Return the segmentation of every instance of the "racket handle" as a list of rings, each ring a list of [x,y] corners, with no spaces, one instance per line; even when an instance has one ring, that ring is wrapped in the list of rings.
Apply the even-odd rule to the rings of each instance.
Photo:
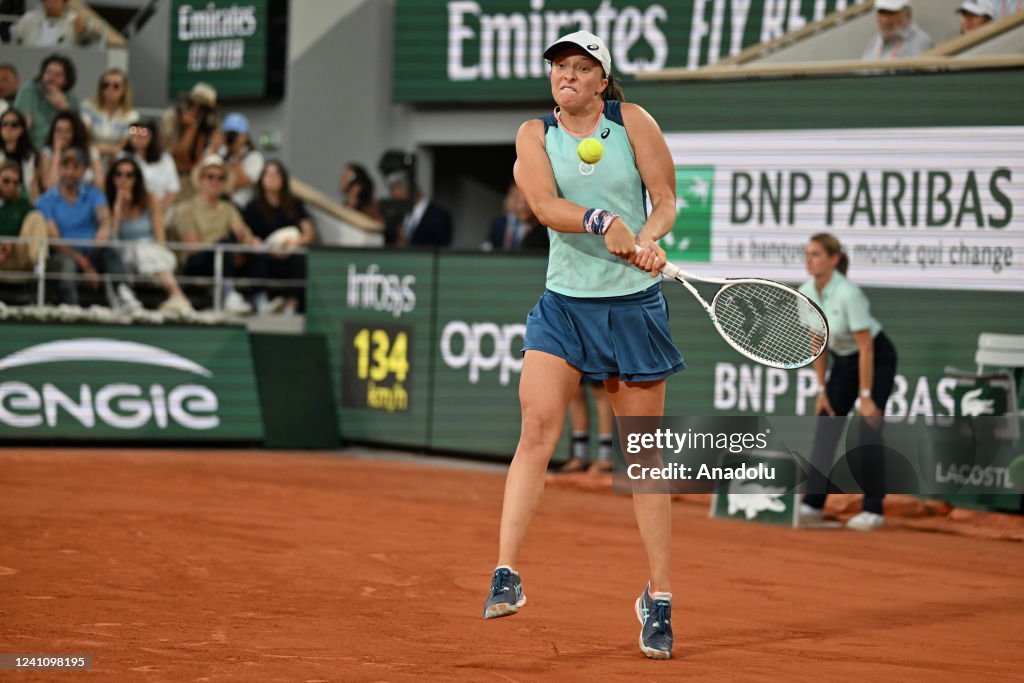
[[[680,274],[680,269],[671,263],[667,261],[662,267],[660,272],[667,277],[671,278],[675,278]],[[639,253],[639,252],[643,251],[641,247],[635,245],[635,251]]]

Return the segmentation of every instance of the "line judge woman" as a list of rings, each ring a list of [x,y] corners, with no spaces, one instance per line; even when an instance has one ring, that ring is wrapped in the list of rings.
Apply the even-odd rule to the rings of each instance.
[[[837,445],[845,423],[836,417],[849,415],[859,397],[859,414],[863,419],[856,422],[863,448],[857,461],[850,461],[859,471],[853,472],[865,489],[862,511],[847,521],[847,528],[868,532],[883,526],[884,466],[881,438],[882,416],[894,384],[897,359],[895,348],[877,320],[871,316],[869,301],[862,291],[845,277],[849,261],[838,239],[830,233],[819,233],[810,238],[805,251],[807,272],[813,277],[798,288],[825,311],[830,330],[828,344],[832,366],[826,383],[827,356],[823,354],[813,362],[819,384],[815,412],[817,421],[812,451],[812,491],[803,498],[800,515],[810,521],[820,520],[826,499],[824,474],[831,470]]]
[[[519,573],[520,549],[543,490],[547,466],[559,440],[568,404],[583,376],[603,380],[617,417],[663,415],[666,377],[686,367],[671,339],[659,273],[666,255],[655,242],[670,231],[676,216],[674,165],[657,122],[640,106],[622,102],[622,93],[611,73],[611,55],[601,38],[583,31],[559,37],[543,54],[550,63],[550,87],[556,106],[552,114],[525,122],[517,133],[514,178],[535,214],[549,230],[550,248],[545,292],[528,316],[519,393],[522,415],[520,440],[506,479],[500,529],[498,561],[484,608],[484,619],[515,614],[526,602]],[[669,659],[672,650],[670,564],[671,509],[669,495],[634,495],[634,510],[649,565],[649,582],[636,602],[636,613],[641,623],[640,648],[651,659]],[[582,162],[577,149],[581,139],[596,138],[603,148],[603,156],[593,163]],[[647,214],[645,200],[650,198],[651,212]]]

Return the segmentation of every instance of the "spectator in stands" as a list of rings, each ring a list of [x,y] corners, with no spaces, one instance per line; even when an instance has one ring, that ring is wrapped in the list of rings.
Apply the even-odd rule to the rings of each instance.
[[[891,60],[909,58],[923,54],[933,47],[933,42],[929,35],[913,23],[910,0],[875,0],[876,17],[879,33],[870,42],[864,51],[861,59],[870,61],[881,60]]]
[[[115,162],[108,173],[105,187],[107,203],[111,207],[113,231],[116,239],[134,243],[122,249],[122,258],[127,268],[144,275],[153,276],[167,292],[169,297],[159,308],[166,313],[192,312],[191,304],[180,288],[173,274],[176,263],[175,255],[164,245],[166,237],[163,213],[158,200],[146,188],[142,170],[132,157],[122,157]]]
[[[41,250],[45,260],[46,250],[47,229],[45,220],[40,212],[34,210],[22,186],[21,169],[20,165],[11,159],[0,162],[0,237],[18,237],[30,241],[22,242],[0,242],[0,270],[15,271],[25,271],[32,270]]]
[[[0,20],[0,43],[7,43],[11,42],[11,30],[15,22],[9,18],[20,18],[25,12],[25,0],[0,0],[0,16],[11,17],[4,20]]]
[[[76,81],[76,72],[73,62],[63,55],[51,54],[42,61],[39,74],[33,82],[22,86],[16,97],[14,106],[23,112],[28,120],[32,143],[36,149],[40,149],[44,143],[54,119],[60,111],[68,110],[78,112],[79,106],[77,96],[71,91]]]
[[[19,164],[21,181],[25,192],[30,201],[34,201],[38,196],[38,185],[35,179],[38,157],[28,133],[26,117],[17,109],[11,108],[0,114],[0,160],[9,160]]]
[[[47,221],[48,232],[51,238],[93,240],[101,244],[109,238],[111,230],[109,209],[103,193],[94,185],[83,181],[86,169],[87,153],[82,149],[71,147],[63,150],[60,159],[60,183],[40,197],[38,207]],[[109,304],[115,308],[137,309],[142,307],[131,288],[124,281],[114,286],[110,275],[123,276],[126,271],[117,250],[97,245],[57,245],[50,259],[50,269],[62,275],[58,285],[60,303],[78,305],[77,283],[70,278],[80,271],[85,274],[90,285],[95,288],[99,282],[98,272],[105,273],[104,283]]]
[[[235,112],[226,115],[221,126],[224,141],[221,154],[225,159],[234,178],[232,186],[229,190],[232,200],[240,209],[246,207],[253,198],[255,184],[264,167],[264,156],[254,148],[251,141],[249,121],[243,114]]]
[[[255,198],[245,208],[243,218],[256,236],[274,249],[270,253],[247,254],[247,274],[251,277],[260,278],[304,280],[306,275],[306,258],[302,255],[289,254],[292,249],[312,245],[316,237],[315,227],[302,202],[291,194],[288,171],[280,161],[270,160],[264,167],[258,179]],[[253,300],[258,312],[267,313],[282,311],[289,315],[302,309],[304,288],[299,287],[272,289],[278,296],[268,301],[267,287],[255,284]],[[287,236],[278,240],[272,236],[276,231]]]
[[[132,105],[132,90],[124,71],[118,68],[109,68],[103,72],[99,79],[96,92],[82,103],[81,115],[94,144],[103,157],[107,167],[121,151],[127,139],[129,127],[139,119],[139,115]]]
[[[448,211],[425,196],[416,184],[403,172],[389,178],[389,189],[392,200],[403,202],[412,201],[412,208],[402,219],[400,224],[389,226],[389,233],[386,237],[388,243],[398,246],[447,246],[451,243],[453,231],[452,220]]]
[[[89,163],[85,173],[84,181],[102,187],[104,183],[104,172],[99,151],[91,143],[91,138],[80,117],[69,111],[62,111],[56,115],[39,156],[38,181],[41,193],[58,185],[60,178],[60,162],[63,151],[69,148],[75,148],[88,151]]]
[[[175,230],[180,241],[197,245],[185,260],[184,273],[190,276],[212,276],[215,271],[216,250],[202,247],[223,243],[234,243],[259,247],[261,242],[244,222],[237,208],[231,203],[220,199],[230,184],[230,171],[223,159],[217,155],[211,154],[204,158],[193,170],[192,185],[198,188],[195,196],[177,205],[174,218]],[[235,288],[233,281],[236,272],[234,252],[224,252],[222,261],[224,308],[233,313],[247,313],[251,311],[251,307]]]
[[[522,195],[514,181],[507,190],[503,203],[504,214],[494,217],[491,223],[488,241],[483,247],[488,250],[499,250],[510,251],[517,245],[525,228],[520,222],[514,209],[515,198]]]
[[[169,208],[177,198],[180,188],[180,182],[176,166],[170,155],[162,149],[157,131],[157,123],[151,119],[145,119],[129,128],[129,137],[124,150],[132,155],[142,170],[148,191],[155,195],[161,204],[162,211],[166,217]]]
[[[217,91],[207,83],[198,82],[194,85],[188,95],[179,101],[176,106],[166,111],[159,122],[161,146],[170,153],[178,170],[182,199],[186,199],[199,189],[191,185],[192,172],[198,162],[208,155],[217,151],[212,145],[215,141],[215,134],[219,127],[219,120],[217,114]]]
[[[4,63],[0,65],[0,113],[13,106],[14,100],[17,94],[20,83],[18,73],[14,65],[8,63]]]
[[[995,16],[995,10],[993,0],[964,0],[956,10],[960,20],[961,34],[965,34],[976,29],[993,20]]]
[[[375,201],[375,194],[374,183],[367,170],[363,166],[349,161],[342,170],[339,182],[339,187],[342,198],[342,203],[348,207],[360,212],[376,221],[383,221],[383,217]]]
[[[494,219],[491,225],[489,244],[494,250],[512,251],[537,249],[546,250],[548,246],[548,238],[546,228],[541,225],[530,207],[514,182],[508,188],[504,204],[505,214]]]
[[[42,8],[28,11],[19,19],[11,29],[11,36],[14,44],[39,47],[59,46],[64,47],[89,45],[96,42],[102,37],[103,27],[99,21],[84,17],[69,7],[69,0],[41,0]]]

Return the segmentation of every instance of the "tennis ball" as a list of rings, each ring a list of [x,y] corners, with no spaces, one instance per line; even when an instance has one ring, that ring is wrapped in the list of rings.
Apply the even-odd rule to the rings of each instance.
[[[595,138],[585,138],[579,144],[577,149],[580,159],[584,162],[590,164],[595,164],[603,157],[603,146],[599,140]]]

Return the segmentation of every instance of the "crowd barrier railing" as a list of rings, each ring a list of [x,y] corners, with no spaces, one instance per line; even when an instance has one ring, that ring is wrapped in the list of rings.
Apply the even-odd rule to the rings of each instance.
[[[224,284],[228,283],[241,287],[257,286],[306,288],[306,279],[261,278],[244,276],[227,278],[224,272],[224,260],[226,255],[243,254],[285,254],[289,256],[306,256],[310,251],[306,248],[283,248],[273,245],[254,246],[228,243],[159,242],[175,254],[214,251],[213,274],[208,276],[182,274],[178,268],[170,271],[179,285],[212,286],[213,310],[219,312],[223,309]],[[35,238],[17,237],[0,237],[0,243],[29,244],[39,247],[31,271],[0,270],[0,281],[24,281],[28,279],[35,281],[36,304],[43,307],[46,302],[46,283],[50,281],[71,280],[78,282],[92,281],[92,276],[84,273],[57,273],[47,269],[48,260],[56,253],[53,247],[60,246],[83,247],[93,249],[129,249],[141,244],[137,241],[78,239],[58,239],[50,238],[41,242]],[[100,273],[101,277],[116,283],[156,282],[151,275],[132,272],[120,274]]]

